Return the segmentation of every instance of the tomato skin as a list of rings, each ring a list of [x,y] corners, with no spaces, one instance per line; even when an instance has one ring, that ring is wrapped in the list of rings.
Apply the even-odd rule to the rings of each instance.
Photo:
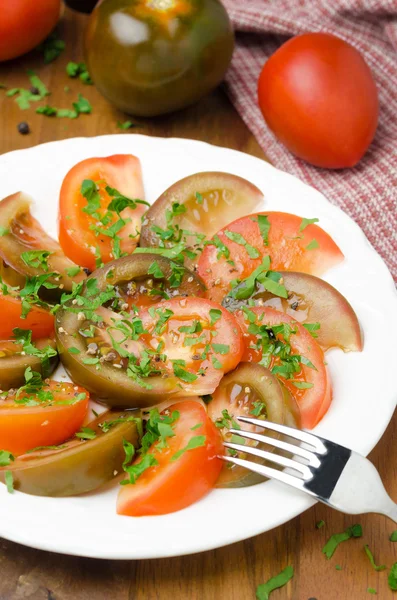
[[[353,46],[333,35],[322,33],[308,33],[293,38],[281,46],[265,63],[258,81],[258,99],[260,108],[269,127],[281,142],[295,155],[316,166],[328,168],[344,168],[356,165],[368,149],[377,129],[379,106],[377,88],[370,70],[362,56]]]
[[[136,516],[158,515],[172,513],[187,507],[202,498],[213,488],[223,466],[222,461],[217,457],[224,453],[221,435],[200,403],[193,401],[185,401],[174,404],[167,409],[171,412],[177,410],[181,414],[173,427],[175,433],[174,437],[167,438],[168,448],[157,452],[155,445],[148,451],[156,457],[159,464],[150,468],[141,475],[135,484],[123,485],[119,492],[117,504],[117,513],[121,515]],[[185,447],[190,439],[199,435],[207,436],[205,445],[186,452],[173,462],[169,462],[173,455],[180,449]],[[190,429],[201,423],[202,425],[196,429]]]
[[[42,446],[58,445],[70,438],[82,425],[87,412],[89,395],[84,388],[78,387],[71,383],[50,381],[47,389],[53,393],[55,403],[51,406],[26,406],[14,403],[12,394],[4,400],[0,401],[0,447],[16,455],[22,454],[31,449]],[[73,404],[56,404],[57,400],[62,401],[67,400],[80,393],[86,393],[86,398]]]
[[[54,316],[47,311],[39,307],[32,306],[31,309],[25,319],[21,318],[22,307],[21,300],[9,294],[10,295],[0,295],[0,313],[2,317],[0,320],[0,340],[12,339],[13,335],[13,329],[16,328],[31,330],[33,340],[52,336],[54,332]]]
[[[106,263],[113,259],[111,251],[111,239],[106,236],[97,236],[88,227],[97,221],[82,211],[87,202],[80,192],[80,188],[84,179],[90,179],[97,182],[105,180],[107,185],[118,190],[122,194],[132,199],[143,199],[144,195],[140,160],[132,155],[115,155],[107,157],[85,159],[77,164],[68,172],[63,181],[60,194],[59,231],[59,242],[66,255],[78,264],[91,270],[95,270],[95,246],[99,247],[102,261]],[[136,233],[136,227],[140,228],[141,218],[147,207],[139,203],[135,210],[127,208],[122,211],[123,218],[131,218],[131,222],[122,229],[119,234],[122,239],[121,244],[121,250],[130,254],[135,249],[139,238],[132,239],[127,236],[131,233]],[[100,195],[104,209],[110,203],[110,197],[104,192]],[[123,240],[124,229],[126,234]]]
[[[268,246],[264,242],[255,215],[244,217],[233,222],[218,232],[217,236],[230,252],[230,258],[235,262],[234,266],[227,263],[224,256],[218,257],[218,249],[212,245],[207,245],[202,252],[198,264],[198,273],[208,288],[207,297],[216,302],[221,302],[223,298],[230,290],[230,282],[234,279],[245,279],[260,265],[263,257],[269,255],[271,259],[270,269],[274,270],[297,271],[320,276],[328,269],[336,265],[344,259],[343,253],[329,235],[317,225],[311,224],[307,226],[301,231],[302,218],[296,215],[276,211],[258,214],[267,216],[270,226],[268,237]],[[248,243],[260,252],[259,258],[251,258],[245,247],[229,239],[226,235],[225,231],[241,234]],[[319,246],[308,250],[307,246],[315,239]]]
[[[45,39],[55,26],[58,21],[60,14],[61,4],[60,0],[14,0],[10,1],[2,2],[1,10],[0,29],[0,61],[8,60],[24,54],[32,49]]]
[[[288,315],[268,307],[253,307],[248,309],[261,318],[263,314],[263,319],[256,322],[272,326],[282,323],[289,323],[297,330],[295,334],[291,334],[290,342],[293,354],[297,354],[308,358],[315,367],[315,369],[302,365],[301,371],[293,378],[299,381],[307,381],[313,383],[313,387],[308,389],[297,389],[290,380],[280,377],[282,382],[298,403],[301,416],[301,424],[303,428],[312,429],[321,419],[329,408],[332,398],[331,382],[325,365],[324,353],[313,337],[303,326]],[[248,333],[248,323],[243,311],[237,311],[236,316],[244,335],[245,349],[242,360],[249,362],[259,362],[263,356],[260,351],[250,347],[257,339],[255,335]]]

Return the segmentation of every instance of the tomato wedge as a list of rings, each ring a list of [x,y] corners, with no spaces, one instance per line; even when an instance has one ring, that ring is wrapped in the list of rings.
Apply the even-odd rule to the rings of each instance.
[[[332,398],[331,383],[324,362],[324,353],[315,340],[303,326],[288,315],[267,307],[252,307],[254,308],[239,310],[235,315],[241,326],[244,336],[245,348],[242,360],[250,362],[259,362],[270,369],[283,383],[297,401],[300,410],[302,427],[311,429],[319,422],[328,409]]]
[[[212,239],[212,243],[205,247],[198,262],[198,273],[208,288],[208,298],[220,302],[230,289],[230,282],[237,279],[242,280],[249,276],[261,263],[264,256],[270,256],[272,270],[298,271],[319,276],[342,261],[344,257],[340,249],[326,232],[315,224],[296,215],[280,212],[268,212],[248,216],[238,219],[219,231]]]
[[[224,463],[216,457],[223,454],[222,438],[201,404],[194,401],[182,401],[171,406],[161,414],[169,415],[178,410],[179,416],[172,426],[174,435],[166,438],[166,445],[156,442],[150,448],[147,454],[137,460],[134,465],[144,462],[149,455],[152,461],[158,463],[147,468],[133,484],[124,485],[119,492],[117,504],[117,513],[121,515],[138,516],[167,514],[183,509],[205,496],[214,486]]]
[[[142,216],[147,208],[141,203],[134,204],[125,200],[142,200],[144,196],[141,168],[139,159],[131,155],[114,155],[107,157],[86,159],[74,166],[67,174],[62,184],[60,195],[59,240],[66,255],[78,264],[91,270],[96,268],[96,258],[105,263],[125,253],[131,254],[138,243]],[[81,192],[83,181],[90,181],[96,183],[96,190],[87,189],[85,197]],[[121,210],[107,211],[110,201],[121,198]],[[117,223],[121,219],[127,222],[118,229]],[[112,226],[115,226],[113,238],[110,234]]]
[[[22,310],[22,304],[20,298],[10,293],[6,295],[0,293],[0,312],[1,316],[0,323],[0,339],[5,340],[12,338],[14,328],[20,328],[32,331],[32,340],[53,336],[54,331],[54,316],[44,309],[32,304],[26,318],[21,318]]]
[[[72,436],[81,426],[86,415],[89,399],[89,395],[86,390],[71,383],[49,380],[40,390],[46,395],[38,395],[22,388],[18,391],[2,396],[0,403],[0,445],[2,449],[17,455],[37,447],[55,445],[60,444]]]
[[[182,392],[188,395],[200,395],[209,394],[214,391],[224,374],[235,368],[240,362],[244,347],[240,329],[233,315],[219,305],[203,298],[193,297],[184,298],[180,297],[159,303],[139,313],[146,333],[141,335],[140,342],[152,351],[158,351],[161,358],[157,363],[157,367],[175,375]]]

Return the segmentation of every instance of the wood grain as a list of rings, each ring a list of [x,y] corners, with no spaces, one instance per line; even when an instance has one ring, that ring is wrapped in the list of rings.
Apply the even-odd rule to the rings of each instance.
[[[387,572],[374,572],[364,552],[364,544],[368,543],[378,563],[393,564],[397,559],[397,544],[389,543],[388,536],[395,527],[382,516],[345,517],[323,506],[316,506],[301,516],[271,532],[231,546],[193,556],[151,561],[100,561],[52,554],[23,547],[0,539],[0,600],[149,600],[254,600],[256,587],[288,565],[294,565],[295,576],[288,586],[275,592],[270,600],[359,600],[369,598],[368,586],[376,589],[381,600],[395,598],[387,584]],[[15,102],[0,90],[0,153],[62,138],[118,133],[117,120],[124,121],[127,117],[110,106],[94,88],[66,78],[65,67],[69,60],[82,61],[82,34],[86,17],[66,10],[61,23],[61,36],[67,41],[67,50],[57,61],[45,67],[39,53],[32,53],[22,59],[0,65],[0,81],[9,87],[28,87],[26,68],[34,69],[53,92],[48,103],[58,107],[69,107],[80,92],[92,102],[93,114],[74,120],[48,118],[35,114],[34,108],[22,113]],[[217,90],[195,106],[170,116],[149,120],[140,119],[136,131],[149,135],[194,138],[237,149],[264,158],[264,154],[221,90]],[[394,421],[371,456],[391,494],[397,499],[397,428]],[[363,525],[364,537],[341,545],[329,562],[320,551],[329,536],[342,530],[356,521]],[[28,120],[32,133],[24,137],[17,132],[17,123]],[[236,519],[243,519],[246,507],[236,507]],[[323,518],[327,524],[320,530],[316,529],[315,523]],[[334,569],[337,564],[341,566],[341,571]],[[69,92],[64,91],[65,86],[71,87]],[[0,519],[8,518],[0,512]]]

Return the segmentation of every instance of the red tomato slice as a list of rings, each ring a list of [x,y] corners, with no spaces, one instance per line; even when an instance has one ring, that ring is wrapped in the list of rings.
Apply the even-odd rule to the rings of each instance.
[[[222,438],[201,404],[194,401],[183,401],[170,406],[165,412],[179,411],[180,416],[173,426],[175,436],[167,438],[167,447],[159,450],[157,442],[147,451],[156,459],[158,464],[147,469],[137,480],[135,484],[124,485],[119,492],[117,504],[117,514],[134,516],[157,515],[171,513],[182,509],[201,499],[213,488],[222,468],[223,462],[216,457],[223,454]],[[186,448],[190,441],[200,436],[202,445],[182,453],[179,452]],[[179,457],[173,460],[177,452]],[[141,462],[141,457],[136,462]]]
[[[164,361],[157,363],[158,368],[164,369],[177,377],[184,392],[189,395],[201,395],[213,393],[224,374],[236,367],[240,361],[244,347],[240,329],[233,315],[219,305],[206,299],[195,297],[181,297],[161,302],[148,309],[143,310],[138,314],[142,320],[144,328],[148,333],[141,336],[139,341],[152,351],[159,349],[160,354],[164,354]],[[162,326],[161,321],[168,317]]]
[[[74,166],[67,174],[62,184],[60,195],[59,241],[66,255],[80,265],[94,271],[96,265],[95,254],[99,250],[101,260],[106,263],[115,258],[111,238],[105,235],[97,235],[90,227],[98,225],[98,219],[82,211],[87,205],[87,201],[81,193],[81,186],[84,180],[93,180],[98,186],[101,206],[98,213],[102,218],[112,198],[105,190],[106,185],[113,188],[130,199],[143,199],[144,195],[141,168],[139,159],[131,155],[115,155],[108,157],[87,159]],[[132,253],[138,243],[142,216],[146,210],[146,206],[138,203],[135,209],[126,208],[120,212],[122,218],[131,220],[119,230],[117,234],[121,239],[120,245],[122,253]],[[116,212],[103,228],[107,230],[119,219]]]
[[[52,336],[54,332],[54,316],[47,311],[39,307],[32,305],[28,315],[23,319],[21,318],[22,308],[21,300],[10,294],[6,295],[0,294],[0,312],[1,316],[0,323],[0,339],[5,340],[13,337],[13,329],[18,328],[32,330],[32,339],[35,340]]]
[[[272,270],[298,271],[319,276],[328,269],[342,261],[344,257],[341,251],[329,235],[316,224],[305,225],[305,221],[299,216],[280,212],[267,212],[244,217],[233,222],[218,232],[217,237],[226,248],[224,252],[217,245],[206,245],[198,262],[198,273],[204,281],[208,289],[208,298],[220,302],[230,289],[230,282],[235,279],[245,279],[260,265],[264,256],[270,256]],[[267,217],[269,225],[268,234],[261,234],[258,218]]]
[[[43,386],[43,391],[48,392],[54,396],[52,400],[39,401],[37,395],[24,392],[16,396],[18,392],[10,394],[0,400],[0,447],[16,455],[22,454],[31,449],[41,446],[59,445],[72,436],[82,425],[88,408],[89,394],[85,389],[66,382],[57,382],[52,380]],[[28,397],[38,401],[33,407],[19,402],[24,398]],[[77,400],[79,394],[85,394],[84,398]],[[19,403],[15,402],[16,398]]]
[[[282,333],[277,333],[275,337],[283,342],[287,341],[291,345],[291,355],[298,355],[309,361],[314,367],[307,366],[300,361],[300,370],[287,379],[279,373],[273,371],[297,400],[301,414],[302,427],[310,429],[316,425],[328,410],[332,397],[331,383],[324,362],[324,353],[315,340],[303,326],[288,315],[267,307],[254,307],[245,311],[239,311],[235,314],[243,331],[245,348],[242,360],[249,362],[260,362],[263,356],[262,348],[254,347],[261,338],[260,333],[253,332],[249,325],[265,325],[271,327],[286,323],[291,325],[294,332],[290,336],[289,341],[285,339]],[[270,369],[281,366],[283,362],[272,354],[268,365]],[[307,384],[313,384],[311,388],[303,388]]]

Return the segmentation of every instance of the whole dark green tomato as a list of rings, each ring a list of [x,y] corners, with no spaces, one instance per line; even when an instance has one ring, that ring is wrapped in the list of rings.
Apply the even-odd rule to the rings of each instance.
[[[154,116],[170,112],[190,105],[206,94],[220,83],[230,62],[234,44],[234,38],[230,22],[224,7],[218,0],[102,0],[96,7],[89,20],[86,36],[86,57],[90,73],[99,91],[121,110],[139,116]]]

